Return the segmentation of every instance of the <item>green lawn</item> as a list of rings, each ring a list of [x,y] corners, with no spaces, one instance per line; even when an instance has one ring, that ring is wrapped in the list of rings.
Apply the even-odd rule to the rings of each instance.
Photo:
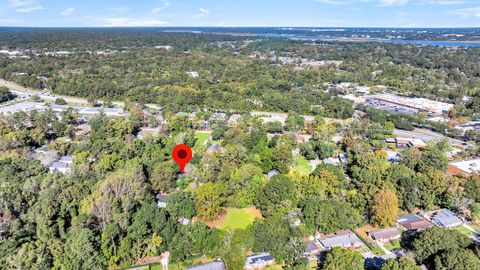
[[[459,232],[464,235],[469,236],[473,235],[473,232],[472,232],[466,228],[462,226],[457,226],[459,227],[456,227],[453,229]]]
[[[475,224],[469,224],[469,226],[479,232],[480,232],[480,226]]]
[[[392,251],[397,248],[400,248],[401,247],[400,242],[400,240],[398,239],[394,240],[393,240],[383,246],[390,251]]]
[[[253,223],[254,219],[260,215],[257,209],[251,208],[245,208],[241,209],[233,208],[228,208],[227,211],[226,216],[223,218],[217,228],[224,229],[228,228],[233,229],[244,229],[249,225]]]
[[[309,161],[302,156],[299,155],[295,157],[295,161],[296,165],[295,168],[301,172],[307,175],[309,175],[313,170],[311,165]]]
[[[281,270],[284,268],[280,265],[276,264],[272,265],[268,265],[267,267],[264,268],[267,270]]]
[[[197,140],[193,149],[194,152],[198,152],[202,150],[205,145],[204,144],[210,137],[210,133],[198,132],[199,131],[195,132],[195,136],[197,139]]]

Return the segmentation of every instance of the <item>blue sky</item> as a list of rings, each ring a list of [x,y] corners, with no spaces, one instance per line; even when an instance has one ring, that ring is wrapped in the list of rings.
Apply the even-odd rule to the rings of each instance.
[[[0,26],[46,26],[59,27],[134,26],[284,26],[341,27],[353,26],[360,27],[480,27],[480,0],[221,0],[66,0],[0,0]]]

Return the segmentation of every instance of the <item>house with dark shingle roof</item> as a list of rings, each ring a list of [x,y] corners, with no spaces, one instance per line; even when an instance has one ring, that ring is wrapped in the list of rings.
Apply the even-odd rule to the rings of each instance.
[[[397,219],[397,223],[401,226],[408,230],[423,230],[432,227],[433,225],[432,223],[418,216],[413,214],[409,214],[401,217]]]
[[[257,269],[261,269],[267,266],[275,263],[275,261],[272,256],[268,253],[260,253],[260,254],[249,256],[247,257],[245,267],[248,270]]]

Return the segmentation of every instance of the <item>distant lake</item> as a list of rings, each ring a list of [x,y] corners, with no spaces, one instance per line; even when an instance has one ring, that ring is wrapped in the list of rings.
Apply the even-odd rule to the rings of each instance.
[[[392,39],[370,38],[360,38],[338,37],[310,36],[299,35],[279,34],[275,34],[271,33],[267,34],[258,33],[253,33],[252,36],[270,37],[274,37],[294,39],[307,39],[327,41],[335,41],[358,42],[382,42],[393,43],[406,44],[429,45],[434,46],[457,47],[480,47],[480,41],[428,41],[412,40]]]

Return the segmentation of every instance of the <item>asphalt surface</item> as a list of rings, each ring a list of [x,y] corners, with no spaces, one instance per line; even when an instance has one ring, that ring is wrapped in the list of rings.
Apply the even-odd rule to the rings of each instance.
[[[448,139],[451,145],[465,146],[465,142],[457,139],[449,138],[439,133],[436,133],[426,129],[419,129],[417,128],[416,130],[410,131],[396,129],[394,130],[394,134],[400,137],[421,139],[426,142],[437,142],[442,140],[443,139]]]
[[[8,81],[0,79],[0,84],[9,88],[11,92],[12,92],[21,98],[28,98],[37,95],[43,100],[48,101],[54,101],[58,98],[62,98],[68,103],[79,104],[84,105],[88,105],[89,103],[87,99],[81,98],[64,96],[52,94],[47,91],[41,91],[29,89]],[[145,104],[145,106],[154,109],[161,109],[161,107],[157,105],[153,104]],[[117,107],[123,107],[125,103],[121,102],[111,102]],[[101,99],[96,101],[100,103],[104,103]]]

